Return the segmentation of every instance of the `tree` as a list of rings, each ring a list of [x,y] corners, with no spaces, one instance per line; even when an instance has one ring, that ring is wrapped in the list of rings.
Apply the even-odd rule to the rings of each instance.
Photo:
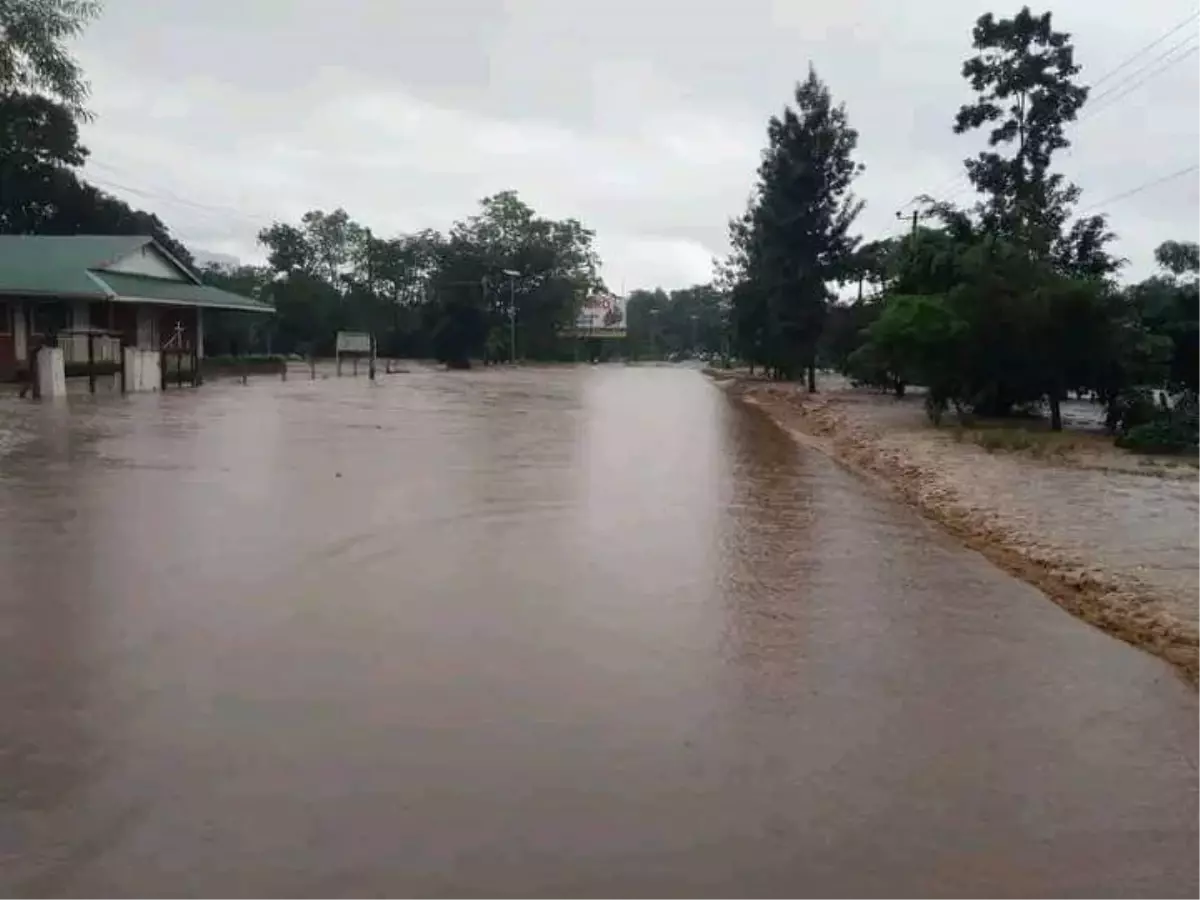
[[[97,0],[0,0],[0,234],[108,234],[151,235],[184,263],[191,263],[190,253],[154,214],[139,210],[83,181],[74,170],[86,160],[88,152],[80,143],[78,121],[86,115],[83,106],[88,91],[81,69],[64,47],[100,9]]]
[[[444,248],[434,287],[442,301],[443,318],[452,317],[456,322],[441,322],[442,349],[454,346],[461,360],[484,355],[489,332],[508,328],[509,302],[515,306],[518,353],[531,358],[549,358],[558,354],[559,334],[572,323],[582,297],[604,287],[598,275],[599,259],[593,247],[594,233],[575,219],[551,220],[539,216],[512,191],[508,191],[482,199],[479,213],[455,224]]]
[[[1173,275],[1176,279],[1189,274],[1194,277],[1200,274],[1200,245],[1195,242],[1184,242],[1169,240],[1159,245],[1154,252],[1156,262]]]
[[[935,422],[939,421],[946,404],[952,400],[959,407],[964,393],[962,380],[968,324],[962,320],[946,297],[939,295],[895,295],[883,306],[877,319],[867,327],[868,342],[852,354],[853,364],[860,368],[875,367],[890,374],[897,384],[914,381],[928,388],[927,408]]]
[[[670,303],[670,296],[659,287],[653,290],[637,289],[629,294],[626,304],[627,334],[626,341],[630,357],[636,360],[659,358],[664,355],[660,321],[661,315]]]
[[[741,243],[748,287],[734,303],[761,305],[765,359],[777,374],[788,378],[802,367],[808,370],[808,389],[814,392],[817,347],[830,295],[827,283],[845,279],[857,240],[849,231],[862,206],[849,189],[863,167],[853,160],[858,133],[850,127],[843,105],[834,106],[829,91],[811,66],[806,80],[795,87],[794,104],[768,122],[768,145],[761,163],[755,200],[746,218],[735,224],[734,244]],[[747,325],[756,318],[743,308],[740,317]]]
[[[712,282],[668,292],[658,288],[652,290],[636,290],[630,294],[626,305],[627,325],[627,347],[632,358],[662,358],[674,355],[716,354],[724,350],[728,296]]]
[[[1111,257],[1104,249],[1113,238],[1104,216],[1087,217],[1067,228],[1071,207],[1081,194],[1078,188],[1050,170],[1053,154],[1070,146],[1064,127],[1075,119],[1088,98],[1088,88],[1074,82],[1079,71],[1070,34],[1053,30],[1051,13],[1036,16],[1025,6],[1015,17],[997,20],[990,12],[979,17],[973,29],[973,46],[979,53],[963,62],[962,73],[978,97],[959,109],[953,127],[957,134],[988,127],[988,149],[965,161],[968,177],[985,199],[976,209],[985,230],[1014,240],[1038,257],[1052,260],[1059,273],[1086,277],[1109,277],[1124,263]]]
[[[864,284],[872,284],[879,290],[884,287],[895,260],[900,241],[894,237],[868,242],[860,246],[849,255],[846,261],[845,276],[857,283],[857,300],[862,302]]]
[[[1200,246],[1193,242],[1166,241],[1155,250],[1155,258],[1166,274],[1156,275],[1128,288],[1126,294],[1128,303],[1149,332],[1165,342],[1167,360],[1164,380],[1169,388],[1196,392],[1200,386],[1200,270]]]
[[[274,348],[275,317],[247,316],[241,313],[213,310],[204,315],[204,343],[206,356],[237,355],[258,351],[270,352]],[[228,266],[209,264],[198,272],[205,283],[239,295],[272,302],[271,286],[274,274],[268,267],[248,265]]]
[[[88,85],[78,64],[65,48],[66,42],[79,34],[87,23],[100,12],[99,0],[0,0],[0,95],[15,93],[33,93],[44,94],[60,101],[73,116],[84,115],[84,104],[88,95]]]
[[[82,165],[87,151],[80,145],[78,127],[69,110],[60,103],[40,95],[21,93],[0,94],[0,233],[35,233],[57,214],[53,201],[73,178],[67,167]]]
[[[80,143],[76,119],[64,104],[42,95],[18,92],[0,95],[0,234],[110,234],[151,235],[183,263],[191,263],[190,252],[172,236],[164,223],[153,214],[134,209],[121,200],[81,180],[73,169],[84,162],[88,152]]]
[[[385,238],[351,218],[344,210],[307,212],[298,224],[276,223],[259,233],[275,277],[268,289],[278,311],[280,348],[326,351],[337,329],[350,328],[372,331],[382,349],[393,354],[432,355],[449,365],[467,367],[472,359],[497,360],[510,352],[509,305],[515,300],[518,343],[525,357],[550,359],[559,353],[559,332],[572,321],[580,296],[601,287],[592,233],[575,219],[551,220],[539,216],[513,192],[507,191],[481,200],[479,212],[456,223],[447,236],[431,230]]]

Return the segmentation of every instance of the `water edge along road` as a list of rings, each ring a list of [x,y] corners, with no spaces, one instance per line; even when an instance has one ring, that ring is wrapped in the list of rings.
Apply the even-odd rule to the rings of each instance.
[[[384,378],[208,384],[198,391],[74,401],[67,408],[0,400],[0,891],[24,895],[216,895],[1193,896],[1197,893],[1196,694],[1160,662],[1087,627],[823,457],[800,449],[757,410],[733,402],[694,370],[585,367],[460,373],[418,371]]]

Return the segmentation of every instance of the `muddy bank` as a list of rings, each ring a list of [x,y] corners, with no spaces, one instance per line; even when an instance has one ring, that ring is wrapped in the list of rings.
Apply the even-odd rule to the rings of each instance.
[[[1194,684],[1197,680],[1197,500],[1195,480],[1171,479],[1094,468],[1089,470],[1003,453],[993,454],[971,444],[954,442],[948,429],[936,430],[914,422],[914,410],[880,395],[840,389],[809,395],[792,384],[777,384],[710,372],[726,389],[763,409],[800,442],[829,454],[897,494],[1004,569],[1037,586],[1063,608],[1112,635],[1166,659]]]

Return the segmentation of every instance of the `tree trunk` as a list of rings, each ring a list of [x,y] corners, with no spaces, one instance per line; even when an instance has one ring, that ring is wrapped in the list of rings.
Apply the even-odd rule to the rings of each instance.
[[[906,391],[906,385],[905,381],[899,378],[893,378],[893,390],[894,396],[898,399],[904,398]]]
[[[1056,390],[1050,394],[1049,399],[1051,414],[1051,430],[1055,432],[1061,432],[1063,427],[1061,411],[1061,402],[1060,393]]]
[[[807,389],[809,393],[816,393],[817,391],[815,368],[815,362],[810,361],[807,367]]]

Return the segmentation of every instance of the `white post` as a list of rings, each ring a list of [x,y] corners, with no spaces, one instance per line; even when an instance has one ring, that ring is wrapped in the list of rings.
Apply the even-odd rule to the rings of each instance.
[[[26,325],[24,309],[20,303],[14,306],[13,315],[14,354],[17,362],[27,362],[27,354]]]
[[[39,394],[41,398],[47,399],[65,397],[66,391],[64,356],[61,347],[46,347],[39,348],[37,356],[37,373]]]

